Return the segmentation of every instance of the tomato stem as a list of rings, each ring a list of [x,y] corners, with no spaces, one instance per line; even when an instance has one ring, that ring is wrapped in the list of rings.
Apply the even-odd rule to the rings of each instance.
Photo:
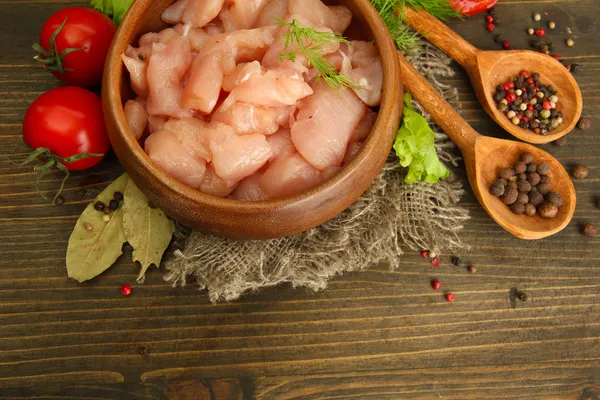
[[[66,16],[61,25],[54,31],[49,40],[49,50],[44,49],[39,43],[32,44],[32,48],[40,54],[34,57],[35,60],[45,65],[49,70],[61,73],[72,70],[68,68],[63,68],[64,57],[71,52],[82,50],[87,50],[86,46],[78,48],[68,48],[59,53],[59,50],[55,42],[57,36],[64,27],[67,21]]]
[[[26,165],[35,160],[38,159],[44,162],[43,164],[35,167],[34,170],[38,173],[34,179],[34,185],[36,189],[45,200],[46,198],[43,193],[39,190],[38,185],[39,181],[55,167],[65,174],[60,187],[53,200],[53,204],[55,204],[56,198],[62,193],[65,184],[70,174],[69,169],[62,163],[70,163],[78,161],[88,157],[103,157],[105,154],[89,153],[82,153],[63,158],[58,156],[50,150],[44,147],[40,147],[36,149],[32,149],[32,151],[25,160],[20,163],[15,163],[11,161],[14,165],[22,166]]]

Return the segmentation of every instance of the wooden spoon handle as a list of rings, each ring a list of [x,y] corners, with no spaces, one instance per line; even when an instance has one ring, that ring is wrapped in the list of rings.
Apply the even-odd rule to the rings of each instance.
[[[398,55],[401,66],[403,81],[406,88],[419,103],[430,113],[432,118],[436,123],[454,142],[458,146],[465,157],[473,151],[475,145],[475,141],[479,135],[452,107],[414,68],[399,52]]]
[[[402,10],[398,11],[405,22],[422,35],[429,41],[448,55],[466,69],[473,67],[476,63],[476,54],[479,50],[466,41],[460,36],[437,19],[424,10],[417,11],[407,6]]]

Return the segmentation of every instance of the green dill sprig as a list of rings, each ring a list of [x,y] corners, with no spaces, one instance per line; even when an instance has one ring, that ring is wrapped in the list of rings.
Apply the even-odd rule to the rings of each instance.
[[[277,23],[282,27],[287,27],[287,32],[281,37],[285,40],[284,47],[284,51],[293,46],[297,46],[298,50],[285,53],[278,55],[281,61],[288,59],[294,62],[299,53],[306,58],[309,67],[313,67],[317,72],[316,80],[319,82],[323,79],[332,89],[336,90],[341,87],[356,88],[361,88],[353,83],[351,79],[345,75],[339,73],[332,62],[323,56],[322,51],[324,45],[335,43],[335,42],[349,44],[349,41],[343,37],[330,32],[323,32],[304,26],[294,19],[289,23],[281,19],[277,18]]]
[[[390,32],[394,41],[399,49],[405,51],[415,48],[420,37],[417,33],[413,31],[404,23],[399,15],[403,13],[404,7],[409,6],[416,9],[424,9],[436,18],[443,20],[455,16],[460,16],[460,12],[453,9],[450,4],[449,0],[371,0],[372,5],[376,8]]]

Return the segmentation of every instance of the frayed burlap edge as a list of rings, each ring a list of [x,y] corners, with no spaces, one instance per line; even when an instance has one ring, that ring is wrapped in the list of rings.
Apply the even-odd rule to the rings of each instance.
[[[316,291],[326,288],[328,280],[335,275],[364,269],[381,262],[388,263],[391,269],[400,268],[403,249],[434,249],[438,252],[459,250],[465,247],[458,235],[468,217],[468,211],[457,205],[463,193],[461,183],[452,177],[435,185],[420,183],[406,185],[403,181],[404,173],[395,155],[391,154],[385,167],[366,193],[350,207],[334,219],[318,227],[292,237],[261,241],[235,241],[195,232],[189,233],[180,228],[178,235],[187,237],[184,250],[175,252],[173,259],[167,262],[165,280],[175,285],[185,285],[191,275],[201,289],[207,289],[211,302],[235,300],[245,293],[289,282],[295,287],[305,287]],[[440,78],[448,77],[454,74],[449,65],[450,59],[427,43],[422,43],[420,50],[409,57],[414,66],[436,87],[449,102],[456,106],[458,98],[456,90],[440,82]],[[441,159],[447,164],[457,166],[457,159],[453,154],[454,144],[434,126],[437,133],[436,146]]]

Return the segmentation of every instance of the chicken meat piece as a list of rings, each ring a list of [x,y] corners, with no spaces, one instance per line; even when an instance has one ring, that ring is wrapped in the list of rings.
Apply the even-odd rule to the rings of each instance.
[[[291,196],[304,192],[315,186],[324,179],[324,174],[315,168],[296,152],[294,152],[286,156],[281,156],[274,160],[266,169],[260,180],[260,186],[266,196],[270,198],[275,198]]]
[[[289,14],[288,9],[288,0],[269,0],[265,6],[262,9],[259,15],[255,24],[255,27],[261,27],[271,25],[275,23],[277,19],[283,19]]]
[[[125,103],[124,110],[125,116],[129,126],[137,141],[142,137],[142,136],[148,124],[148,114],[145,109],[144,105],[140,102],[135,100],[129,100]]]
[[[351,142],[355,142],[362,141],[366,139],[370,133],[375,123],[378,114],[370,109],[368,109],[367,112],[352,135],[350,139]]]
[[[253,134],[270,135],[276,132],[279,128],[277,121],[278,108],[270,107],[263,107],[245,103],[238,102],[228,109],[224,109],[223,106],[216,111],[212,117],[212,121],[221,122],[233,127],[237,135],[248,135]]]
[[[216,174],[212,165],[213,164],[207,164],[206,171],[203,179],[199,187],[200,191],[206,194],[217,197],[224,198],[230,195],[235,188],[236,188],[237,182],[228,182],[224,180]]]
[[[250,176],[245,178],[241,181],[240,181],[235,190],[230,197],[231,199],[245,201],[259,201],[267,199],[260,185],[260,180],[263,174],[259,171]]]
[[[225,5],[219,15],[219,18],[222,22],[226,32],[233,32],[254,27],[257,20],[262,10],[268,2],[268,0],[226,0]]]
[[[290,14],[298,14],[310,21],[315,25],[327,27],[337,34],[341,35],[348,27],[352,19],[352,13],[346,6],[327,6],[320,0],[289,0],[288,10]]]

